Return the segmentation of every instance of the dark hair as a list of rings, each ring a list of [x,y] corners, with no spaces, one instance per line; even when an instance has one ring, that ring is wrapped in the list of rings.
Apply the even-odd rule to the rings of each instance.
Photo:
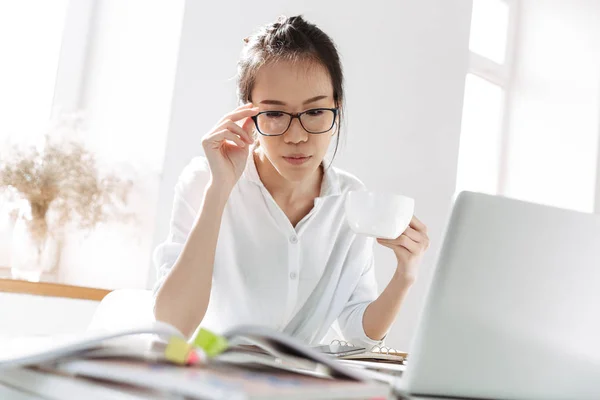
[[[335,158],[339,143],[340,126],[342,121],[344,100],[343,79],[343,73],[339,55],[333,40],[319,28],[315,25],[306,21],[302,16],[285,17],[281,16],[273,23],[263,26],[255,33],[244,40],[246,44],[238,64],[237,84],[238,98],[243,104],[251,101],[250,97],[259,68],[268,63],[278,61],[312,61],[318,63],[326,69],[331,79],[335,106],[339,109],[335,150],[333,158]]]

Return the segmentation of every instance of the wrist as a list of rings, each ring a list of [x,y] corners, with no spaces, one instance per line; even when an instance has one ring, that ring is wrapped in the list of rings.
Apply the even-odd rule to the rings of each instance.
[[[410,288],[414,283],[417,277],[412,274],[408,274],[404,269],[399,266],[396,270],[392,278],[392,282],[393,280],[400,289],[406,290]]]
[[[216,182],[211,179],[207,186],[205,190],[205,202],[209,202],[224,206],[226,204],[233,189],[233,186]]]

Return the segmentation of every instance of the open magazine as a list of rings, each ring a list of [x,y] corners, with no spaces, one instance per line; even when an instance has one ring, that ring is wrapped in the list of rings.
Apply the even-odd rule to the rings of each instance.
[[[153,362],[166,362],[165,345],[172,336],[185,339],[184,335],[171,325],[161,322],[154,322],[146,325],[118,331],[93,331],[75,335],[34,338],[16,338],[0,343],[0,369],[46,364],[66,359],[118,358],[137,359]],[[302,374],[326,378],[338,378],[359,381],[366,380],[365,375],[356,370],[343,366],[335,360],[310,348],[292,337],[267,328],[255,326],[239,326],[223,334],[229,344],[229,348],[224,352],[212,358],[211,363],[236,364],[251,367],[269,367]]]
[[[106,331],[102,330],[85,332],[76,334],[34,337],[18,337],[6,339],[0,342],[0,370],[14,367],[35,365],[50,362],[69,357],[80,356],[103,350],[120,349],[124,352],[128,351],[130,356],[135,351],[139,352],[139,356],[153,358],[147,350],[154,341],[167,340],[171,337],[185,337],[179,330],[168,324],[160,322],[154,322],[145,325],[117,331]]]
[[[383,399],[388,397],[391,391],[389,385],[373,381],[361,382],[351,380],[331,379],[323,379],[282,371],[268,372],[225,365],[209,366],[200,366],[189,368],[167,364],[150,365],[139,361],[113,360],[104,360],[71,360],[58,363],[51,367],[41,368],[20,368],[5,370],[0,373],[0,382],[30,392],[38,393],[45,399],[76,400],[91,398],[90,393],[102,391],[95,398],[124,400],[122,389],[129,389],[127,399],[178,398],[212,400],[230,400],[234,399],[265,400],[283,399],[290,400]],[[114,395],[105,392],[112,389]],[[137,393],[130,393],[134,388]]]
[[[390,391],[389,386],[373,381],[373,377],[366,372],[346,366],[337,360],[312,349],[292,337],[263,327],[241,326],[224,333],[228,345],[227,349],[202,363],[187,367],[170,363],[164,353],[166,344],[173,338],[185,339],[181,332],[168,324],[156,322],[146,325],[115,332],[97,331],[77,335],[42,338],[9,340],[0,344],[0,382],[31,391],[35,389],[48,396],[51,391],[60,399],[76,398],[70,394],[83,390],[109,391],[123,386],[200,398],[214,399],[247,398],[286,398],[293,399],[386,397]]]

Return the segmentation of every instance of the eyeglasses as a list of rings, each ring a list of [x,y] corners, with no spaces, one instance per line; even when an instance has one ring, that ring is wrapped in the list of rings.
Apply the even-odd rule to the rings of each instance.
[[[299,113],[294,114],[281,111],[263,111],[252,117],[259,133],[264,136],[279,136],[284,134],[290,128],[293,118],[298,118],[303,129],[312,134],[321,134],[329,131],[334,127],[338,113],[338,108],[315,108]]]

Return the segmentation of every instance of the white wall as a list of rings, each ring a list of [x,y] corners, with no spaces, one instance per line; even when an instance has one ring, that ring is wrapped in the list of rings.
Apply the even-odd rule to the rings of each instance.
[[[432,245],[423,263],[421,276],[388,338],[388,344],[407,349],[429,281],[454,191],[464,82],[467,67],[469,26],[471,9],[471,0],[371,1],[366,7],[364,2],[274,1],[252,2],[234,0],[211,3],[186,1],[171,119],[159,196],[154,246],[166,238],[174,184],[180,172],[191,157],[202,153],[200,139],[223,114],[236,106],[234,74],[243,39],[257,26],[271,21],[279,14],[291,15],[301,13],[321,27],[334,38],[341,52],[347,78],[348,128],[345,132],[346,145],[338,156],[337,165],[358,175],[371,189],[392,191],[413,196],[416,200],[416,214],[429,225]],[[379,247],[376,251],[377,277],[381,288],[386,284],[395,267],[395,258],[387,251]],[[149,285],[154,282],[154,271],[150,270]]]
[[[594,210],[600,112],[600,3],[596,0],[548,1],[522,0],[520,4],[520,28],[517,38],[517,53],[515,58],[514,81],[509,104],[509,158],[506,194],[517,198],[590,212]]]
[[[399,348],[408,349],[431,277],[455,188],[465,74],[468,67],[468,43],[471,9],[471,0],[398,1],[395,10],[386,10],[386,17],[377,12],[375,20],[366,21],[365,30],[372,29],[368,37],[361,39],[355,34],[349,38],[342,33],[334,36],[344,41],[342,49],[347,75],[349,118],[347,145],[336,164],[356,174],[372,189],[402,193],[415,198],[417,216],[428,225],[432,244],[423,262],[421,274],[389,334],[388,343]],[[389,250],[380,247],[376,249],[377,279],[381,290],[387,283],[395,269],[395,258]],[[354,13],[355,22],[347,21],[346,32],[354,32],[364,11],[357,7]]]

